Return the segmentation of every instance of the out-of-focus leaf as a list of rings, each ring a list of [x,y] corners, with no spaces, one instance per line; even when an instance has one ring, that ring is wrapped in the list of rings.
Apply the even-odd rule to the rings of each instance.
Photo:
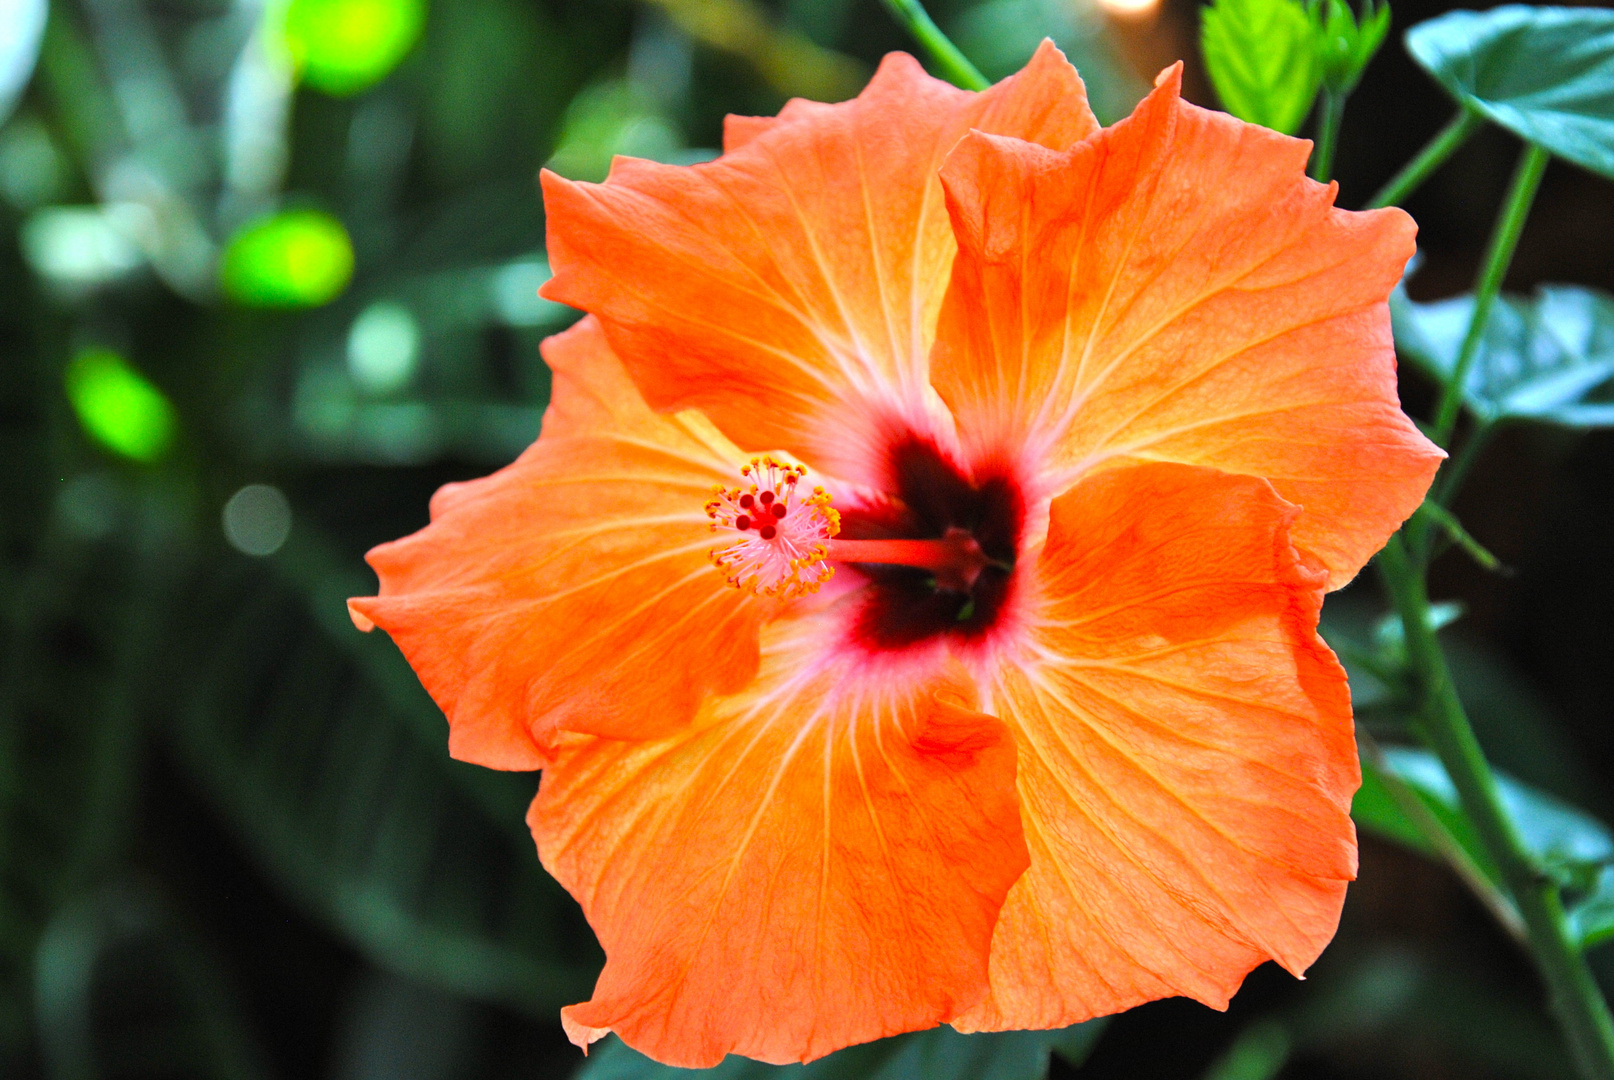
[[[1404,703],[1408,685],[1407,661],[1403,628],[1398,617],[1392,614],[1372,618],[1358,610],[1344,612],[1342,603],[1336,599],[1325,610],[1319,631],[1343,662],[1350,682],[1353,705],[1359,717],[1363,710]],[[1455,621],[1463,614],[1462,605],[1448,602],[1429,605],[1429,625],[1437,632]]]
[[[1094,112],[1103,123],[1113,123],[1128,115],[1150,87],[1119,54],[1109,31],[1108,20],[1092,6],[1055,0],[987,0],[962,12],[950,30],[961,49],[989,78],[1002,79],[1023,68],[1044,38],[1051,38],[1081,73]]]
[[[332,95],[344,96],[358,93],[384,78],[403,58],[419,39],[426,17],[426,0],[291,0],[285,9],[284,40],[306,83]]]
[[[42,479],[56,490],[55,506],[44,505],[46,524],[26,543],[15,525],[31,518],[28,457],[0,455],[0,482],[7,508],[0,525],[6,544],[0,554],[0,1072],[6,1072],[8,1053],[24,1042],[37,937],[62,904],[108,872],[123,851],[134,811],[139,771],[144,761],[138,706],[140,680],[150,661],[156,608],[145,586],[149,568],[138,554],[139,542],[153,540],[149,508],[130,495],[121,475],[93,473],[66,478],[52,468]],[[103,542],[116,533],[136,540],[135,552]]]
[[[605,179],[613,157],[620,155],[682,164],[686,157],[682,135],[649,95],[627,80],[613,80],[587,89],[569,104],[555,151],[547,164],[549,168],[571,179],[598,181]]]
[[[1497,299],[1464,388],[1464,402],[1484,422],[1516,418],[1584,428],[1614,426],[1614,398],[1607,393],[1614,378],[1614,296],[1578,286],[1543,285],[1532,298],[1504,295]],[[1473,297],[1468,294],[1430,303],[1412,302],[1399,287],[1390,300],[1397,348],[1436,379],[1448,379],[1453,371],[1473,310]]]
[[[65,378],[67,395],[84,430],[102,445],[123,456],[146,464],[162,459],[172,443],[177,425],[173,407],[159,390],[115,352],[99,347],[82,350],[67,367]]]
[[[1271,1020],[1255,1024],[1243,1031],[1229,1048],[1205,1074],[1205,1080],[1269,1080],[1280,1072],[1289,1058],[1293,1041],[1288,1029],[1284,1024]]]
[[[1409,51],[1458,101],[1527,140],[1601,175],[1614,177],[1614,10],[1601,7],[1564,8],[1506,5],[1483,12],[1455,11],[1413,27],[1405,37]]]
[[[1359,827],[1430,857],[1439,857],[1439,851],[1424,829],[1411,817],[1395,796],[1383,771],[1371,759],[1364,759],[1362,766],[1362,784],[1352,799],[1351,816]]]
[[[258,307],[281,308],[317,307],[331,301],[345,289],[355,266],[353,248],[343,224],[331,215],[313,210],[291,210],[247,224],[232,237],[223,254],[219,276],[226,293],[239,303]]]
[[[1595,881],[1582,898],[1569,911],[1571,926],[1583,947],[1589,948],[1614,939],[1614,866],[1604,866],[1599,872]]]
[[[42,43],[48,12],[47,0],[0,0],[0,125],[5,122],[32,73]]]
[[[1548,794],[1498,773],[1503,805],[1520,831],[1528,852],[1540,867],[1568,888],[1591,889],[1607,864],[1614,860],[1614,835],[1600,821]],[[1428,751],[1403,747],[1385,748],[1382,766],[1413,790],[1431,813],[1494,883],[1501,880],[1461,807],[1457,792],[1439,759]],[[1360,807],[1353,803],[1353,814],[1364,827],[1423,851],[1431,850],[1426,838],[1409,839],[1422,831],[1400,808],[1384,789],[1384,778],[1376,776]],[[1367,762],[1363,772],[1377,773],[1376,763]]]
[[[856,95],[866,78],[866,72],[857,60],[817,45],[800,33],[773,25],[766,10],[754,0],[652,0],[683,31],[704,44],[736,54],[750,61],[767,81],[783,94],[833,102]]]
[[[1293,136],[1310,112],[1323,78],[1316,25],[1301,0],[1217,0],[1201,10],[1201,49],[1212,84],[1227,110],[1237,117]]]
[[[34,117],[25,114],[17,117],[0,130],[0,195],[16,209],[28,211],[66,195],[67,166],[59,147],[44,124]]]
[[[712,1070],[691,1070],[662,1065],[648,1059],[613,1037],[593,1053],[576,1080],[693,1080],[705,1076],[717,1080],[879,1080],[1040,1080],[1047,1075],[1050,1052],[1057,1053],[1069,1066],[1078,1067],[1092,1051],[1105,1023],[1099,1020],[1055,1031],[1022,1031],[964,1035],[945,1025],[928,1031],[897,1036],[842,1050],[807,1065],[772,1066],[732,1055]]]
[[[1432,1043],[1463,1062],[1479,1067],[1483,1074],[1527,1080],[1559,1080],[1574,1073],[1563,1043],[1528,992],[1516,985],[1487,978],[1448,955],[1431,956],[1381,945],[1365,953],[1334,950],[1307,975],[1309,988],[1296,1007],[1258,1021],[1245,1030],[1230,1049],[1206,1080],[1255,1080],[1281,1074],[1282,1050],[1311,1061],[1341,1053],[1344,1062],[1370,1060],[1383,1075],[1416,1074]]]
[[[143,1077],[191,1075],[223,1080],[264,1080],[269,1074],[255,1041],[243,1025],[231,987],[216,957],[178,924],[150,889],[123,886],[83,898],[63,908],[44,931],[37,951],[34,982],[37,1026],[49,1080],[136,1080]]]
[[[1382,44],[1392,21],[1389,4],[1366,0],[1359,20],[1347,0],[1315,0],[1311,10],[1319,31],[1318,45],[1321,61],[1324,86],[1337,95],[1349,94],[1358,83],[1363,72]]]
[[[345,627],[340,596],[316,589],[324,619],[312,617],[304,601],[254,568],[214,565],[179,609],[166,640],[183,665],[168,680],[185,691],[172,727],[182,760],[263,866],[294,900],[386,968],[449,990],[542,1013],[586,996],[599,962],[597,947],[574,905],[541,868],[522,821],[519,792],[490,816],[455,776],[465,769],[480,787],[533,789],[534,778],[487,774],[448,760],[442,721],[401,663],[359,662],[360,654],[392,649]],[[276,559],[286,566],[305,558],[296,534]],[[338,633],[357,640],[347,649],[331,639]]]

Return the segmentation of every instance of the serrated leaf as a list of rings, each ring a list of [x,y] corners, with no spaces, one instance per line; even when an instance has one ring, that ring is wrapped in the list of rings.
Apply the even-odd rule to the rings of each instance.
[[[1485,423],[1515,417],[1582,428],[1614,426],[1614,296],[1593,289],[1564,285],[1543,285],[1533,297],[1498,296],[1464,388],[1464,402]],[[1429,303],[1412,302],[1399,287],[1390,300],[1397,349],[1439,381],[1451,378],[1475,304],[1469,294]]]
[[[1408,50],[1458,101],[1526,140],[1604,176],[1614,177],[1614,10],[1596,7],[1562,8],[1507,5],[1484,12],[1456,11],[1413,27],[1406,36]]]
[[[1201,11],[1201,47],[1209,76],[1226,109],[1240,119],[1292,135],[1297,132],[1311,110],[1322,80],[1316,25],[1300,0],[1218,0]]]
[[[331,642],[336,620],[321,625],[300,596],[266,576],[260,565],[213,565],[187,597],[166,640],[184,664],[169,679],[186,690],[172,717],[180,758],[264,868],[295,902],[345,937],[381,967],[453,991],[543,1014],[587,996],[600,962],[598,948],[574,904],[541,868],[515,803],[506,819],[489,813],[502,799],[477,800],[447,756],[441,724],[428,744],[374,668]],[[536,787],[535,777],[487,775],[483,781]]]
[[[773,1066],[732,1055],[712,1070],[690,1070],[661,1065],[638,1053],[614,1037],[594,1051],[576,1080],[729,1080],[929,1080],[1040,1080],[1047,1075],[1050,1052],[1057,1052],[1072,1068],[1080,1065],[1090,1053],[1105,1025],[1102,1019],[1059,1030],[1003,1032],[965,1035],[945,1026],[927,1031],[901,1035],[845,1049],[806,1065]]]

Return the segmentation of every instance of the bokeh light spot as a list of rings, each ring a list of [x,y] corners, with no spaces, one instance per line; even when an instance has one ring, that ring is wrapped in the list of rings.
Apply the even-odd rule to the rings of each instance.
[[[250,306],[284,308],[315,307],[328,302],[342,292],[351,278],[355,258],[349,236],[340,221],[328,214],[312,210],[295,210],[282,212],[246,225],[231,238],[221,263],[222,288],[236,301]]]
[[[95,441],[122,456],[147,464],[159,460],[171,445],[177,425],[173,408],[163,393],[111,349],[93,347],[79,351],[65,372],[65,391],[82,427]]]
[[[551,270],[547,260],[540,258],[510,263],[497,271],[492,278],[494,304],[501,318],[508,324],[514,326],[541,326],[565,319],[572,309],[539,296],[537,290],[551,278]]]
[[[290,532],[292,521],[291,507],[286,497],[278,488],[264,484],[252,484],[239,489],[225,504],[222,515],[223,530],[229,543],[244,554],[259,557],[271,555],[284,544]]]
[[[1111,16],[1126,20],[1142,20],[1152,18],[1158,11],[1162,0],[1100,0],[1100,7]]]
[[[426,12],[425,0],[291,0],[286,12],[285,41],[307,84],[332,95],[351,95],[369,87],[387,75],[414,46],[423,28]]]
[[[417,322],[408,308],[393,301],[379,301],[366,307],[351,326],[347,341],[347,359],[350,374],[360,389],[372,394],[387,394],[403,389],[414,378],[419,351],[419,331]]]
[[[98,207],[52,206],[35,211],[23,224],[20,235],[23,254],[33,269],[43,277],[64,286],[83,288],[115,279],[140,265],[142,257],[138,249],[115,228],[107,213]]]

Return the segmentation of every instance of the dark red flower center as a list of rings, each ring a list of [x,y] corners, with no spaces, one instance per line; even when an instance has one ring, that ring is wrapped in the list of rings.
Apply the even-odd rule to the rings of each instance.
[[[1008,472],[986,470],[971,476],[929,439],[906,432],[888,443],[885,466],[887,498],[877,504],[841,509],[840,538],[847,540],[965,540],[964,548],[978,548],[979,555],[964,575],[941,573],[913,566],[884,563],[842,563],[848,571],[862,575],[870,585],[854,631],[857,640],[871,650],[899,650],[946,634],[965,639],[978,638],[996,626],[1010,593],[1026,511],[1020,486]]]

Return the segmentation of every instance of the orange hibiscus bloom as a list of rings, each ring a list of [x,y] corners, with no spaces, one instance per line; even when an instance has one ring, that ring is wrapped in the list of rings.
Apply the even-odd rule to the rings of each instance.
[[[591,999],[562,1013],[581,1046],[610,1030],[661,1062],[706,1067],[732,1052],[776,1063],[811,1059],[851,1043],[948,1022],[965,1031],[1061,1026],[1172,994],[1223,1007],[1248,971],[1268,958],[1300,974],[1331,938],[1356,861],[1349,801],[1359,781],[1345,678],[1315,629],[1323,593],[1348,581],[1420,501],[1441,456],[1399,411],[1386,299],[1413,249],[1413,224],[1400,210],[1348,213],[1303,173],[1309,145],[1182,102],[1175,68],[1125,122],[1101,129],[1074,70],[1047,44],[1023,72],[978,95],[933,81],[907,55],[890,56],[861,97],[838,105],[793,101],[776,119],[730,118],[723,157],[691,168],[620,159],[603,185],[544,177],[555,277],[544,293],[590,315],[545,345],[555,389],[540,439],[508,469],[437,493],[427,529],[371,552],[381,595],[351,601],[356,621],[386,628],[449,717],[451,753],[496,768],[545,770],[529,819],[544,864],[579,900],[609,957]]]

